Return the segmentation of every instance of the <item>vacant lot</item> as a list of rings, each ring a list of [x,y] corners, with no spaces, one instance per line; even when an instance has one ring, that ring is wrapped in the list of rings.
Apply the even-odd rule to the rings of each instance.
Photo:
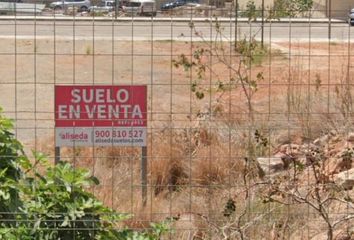
[[[20,139],[32,141],[36,138],[32,129],[37,128],[36,136],[48,135],[53,129],[54,84],[147,84],[149,88],[149,103],[150,123],[161,121],[165,122],[173,119],[176,126],[183,126],[201,107],[213,102],[213,96],[197,102],[190,90],[190,85],[196,78],[196,74],[186,72],[173,66],[172,60],[181,54],[190,55],[195,48],[202,46],[208,48],[207,44],[183,42],[158,41],[154,42],[71,41],[31,40],[14,40],[3,39],[0,48],[0,79],[0,104],[9,116],[17,118],[18,134]],[[269,105],[267,112],[279,105],[269,101],[289,87],[289,78],[292,82],[296,78],[296,84],[306,85],[309,91],[313,90],[320,80],[320,86],[328,88],[331,94],[335,84],[343,83],[348,74],[347,66],[351,64],[350,53],[351,46],[344,44],[314,44],[294,43],[290,45],[285,42],[271,45],[274,57],[265,56],[261,64],[254,65],[250,70],[250,76],[258,72],[264,72],[264,81],[259,83],[259,92],[254,96],[257,101],[261,100],[263,106]],[[213,86],[221,78],[228,78],[230,73],[223,68],[216,58],[211,58],[210,62],[217,71],[218,76],[209,74],[203,84]],[[237,89],[229,94],[234,98],[240,97]]]
[[[262,154],[270,155],[277,145],[291,142],[301,144],[321,136],[330,129],[341,129],[352,109],[351,100],[352,74],[350,50],[353,46],[345,44],[329,44],[279,43],[272,45],[259,61],[247,69],[249,78],[255,78],[258,73],[263,72],[263,78],[259,80],[252,101],[256,129],[249,129],[250,119],[245,95],[240,84],[230,85],[227,91],[220,93],[216,88],[220,81],[229,81],[232,74],[216,56],[207,56],[203,61],[209,66],[204,77],[200,81],[200,85],[207,89],[205,97],[199,101],[191,90],[191,85],[197,78],[197,72],[174,67],[172,60],[183,54],[190,59],[194,50],[203,47],[207,49],[213,48],[208,43],[163,41],[149,42],[73,41],[25,40],[3,40],[0,49],[0,105],[4,108],[6,115],[16,119],[17,135],[30,148],[43,151],[53,157],[54,136],[54,85],[59,84],[148,84],[149,118],[149,199],[147,208],[141,209],[139,178],[140,150],[130,148],[62,149],[63,159],[74,162],[79,166],[89,167],[101,181],[100,187],[92,190],[107,204],[120,211],[136,214],[138,220],[127,223],[138,228],[148,221],[179,215],[186,223],[179,228],[196,232],[207,227],[206,223],[196,218],[191,212],[218,217],[225,201],[231,196],[244,194],[237,186],[243,168],[242,161],[249,132],[257,129],[266,135],[271,145]],[[224,43],[230,59],[230,65],[236,67],[240,59],[231,52],[232,46]],[[270,223],[262,222],[259,229],[270,227]],[[182,231],[179,237],[187,239],[188,233]],[[290,214],[294,209],[280,209]],[[266,210],[257,205],[253,209]],[[294,225],[302,223],[299,219]]]

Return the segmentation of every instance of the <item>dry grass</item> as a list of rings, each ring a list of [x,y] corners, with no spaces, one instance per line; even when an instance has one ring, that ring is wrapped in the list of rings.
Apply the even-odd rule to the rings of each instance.
[[[244,167],[242,159],[237,158],[231,158],[231,156],[228,156],[229,149],[225,146],[218,142],[214,142],[210,146],[204,147],[200,147],[196,155],[193,166],[192,173],[193,180],[196,184],[204,186],[219,185],[226,185],[230,184],[238,179],[243,171]]]
[[[151,221],[159,221],[172,216],[181,218],[175,223],[176,231],[170,237],[174,239],[190,239],[194,236],[200,236],[194,239],[223,239],[222,233],[215,230],[215,226],[223,228],[231,220],[224,217],[222,212],[228,199],[235,199],[238,213],[247,207],[242,179],[245,170],[244,157],[268,156],[277,145],[291,142],[300,144],[314,139],[333,129],[340,131],[350,128],[353,115],[351,83],[354,79],[348,74],[346,66],[339,68],[329,76],[322,70],[321,61],[308,70],[308,58],[294,57],[289,66],[286,59],[275,59],[272,63],[272,69],[268,68],[267,62],[252,69],[250,75],[254,74],[263,69],[265,77],[254,97],[255,122],[250,123],[247,107],[241,90],[237,87],[230,89],[215,103],[210,106],[211,113],[203,119],[198,119],[194,116],[184,120],[186,126],[180,127],[169,126],[165,127],[158,121],[151,123],[157,130],[150,134],[148,140],[148,200],[146,208],[141,205],[140,180],[140,148],[85,148],[63,149],[62,154],[63,159],[73,162],[78,166],[89,168],[101,181],[100,186],[92,190],[104,203],[120,212],[132,213],[135,217],[125,222],[127,226],[138,229],[148,227]],[[246,231],[250,239],[266,239],[273,240],[276,232],[285,239],[307,239],[318,232],[318,219],[302,206],[291,206],[273,211]],[[261,188],[254,191],[250,199],[244,222],[270,211],[273,206],[261,203]],[[262,148],[258,147],[253,135],[255,130],[259,130],[269,141],[269,145]],[[227,77],[220,65],[215,64],[217,74]],[[176,70],[176,77],[186,79],[182,70]],[[331,77],[331,86],[326,85],[328,77]],[[197,102],[196,107],[202,106],[205,102]],[[298,213],[306,213],[306,219]],[[183,93],[189,97],[190,92]],[[268,84],[273,84],[270,89]]]
[[[174,191],[178,190],[179,188],[188,183],[188,172],[187,161],[188,155],[187,155],[181,151],[184,151],[176,146],[172,147],[166,145],[161,144],[155,148],[158,153],[151,158],[149,169],[150,169],[150,183],[154,190],[154,195],[157,195],[165,190]]]
[[[313,140],[327,133],[331,130],[342,131],[346,131],[352,127],[351,121],[348,120],[352,117],[353,110],[352,103],[352,91],[349,85],[353,78],[348,73],[347,66],[342,66],[340,71],[336,74],[336,78],[331,80],[332,82],[330,86],[325,82],[325,76],[320,72],[303,69],[304,63],[299,60],[287,76],[288,81],[286,89],[286,94],[276,96],[275,98],[281,100],[277,102],[286,102],[286,105],[272,105],[280,112],[284,112],[285,122],[290,122],[292,134],[296,135],[306,142]],[[290,129],[284,125],[282,129]]]

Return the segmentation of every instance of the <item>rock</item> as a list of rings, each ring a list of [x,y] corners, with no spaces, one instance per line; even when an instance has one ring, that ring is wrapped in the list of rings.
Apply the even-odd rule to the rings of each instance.
[[[280,152],[278,152],[274,154],[272,158],[280,158],[283,162],[283,169],[287,169],[291,163],[292,163],[297,160],[297,156],[295,156],[287,154]]]
[[[261,168],[264,172],[265,174],[269,174],[274,173],[279,171],[284,170],[284,163],[281,157],[259,157],[258,159],[257,157],[257,162],[258,162]]]
[[[321,146],[322,144],[321,143],[321,139],[320,138],[316,138],[314,142],[313,140],[313,144],[318,145],[316,146]]]
[[[289,145],[285,144],[283,146],[282,144],[279,148],[279,152],[285,154],[287,150],[287,146]]]
[[[348,190],[352,189],[354,185],[354,169],[349,169],[351,170],[340,172],[342,173],[337,174],[335,178],[335,182],[342,187],[344,188],[342,189]]]
[[[300,150],[300,146],[296,144],[285,144],[281,146],[280,145],[279,152],[289,155],[290,153],[291,155],[295,154],[299,154]]]
[[[345,232],[341,232],[337,235],[336,236],[335,240],[350,240],[354,239],[348,234],[350,233]]]
[[[338,149],[337,149],[332,146],[332,147],[329,148],[328,151],[327,155],[330,157],[333,157],[337,155],[338,153]]]
[[[352,142],[354,142],[354,133],[352,132],[348,134],[347,141]]]
[[[273,157],[280,158],[282,159],[283,158],[287,156],[287,154],[280,152],[278,152],[274,154]]]
[[[304,152],[304,151],[317,150],[321,147],[313,143],[306,143],[300,146],[300,150]],[[320,140],[318,140],[318,141],[322,141]],[[316,141],[316,140],[318,139],[314,140]]]
[[[337,135],[337,131],[333,130],[332,131],[331,129],[330,134],[332,137]]]
[[[313,141],[314,145],[319,146],[324,146],[328,143],[329,139],[329,136],[327,135],[324,136],[319,138],[317,138],[314,142]]]
[[[339,136],[334,136],[333,138],[332,136],[331,143],[336,143],[342,140]]]
[[[290,144],[291,150],[296,151],[294,150],[299,150],[300,149],[300,145],[296,144]]]
[[[174,229],[178,232],[183,234],[184,238],[189,240],[196,239],[202,239],[202,234],[199,229],[199,225],[204,221],[201,217],[194,214],[183,213],[183,214],[178,215],[177,219],[173,224],[173,229]]]
[[[335,174],[339,173],[341,171],[338,171],[338,167],[339,163],[341,160],[342,159],[334,158],[328,158],[325,162],[324,168],[324,172],[328,175]]]

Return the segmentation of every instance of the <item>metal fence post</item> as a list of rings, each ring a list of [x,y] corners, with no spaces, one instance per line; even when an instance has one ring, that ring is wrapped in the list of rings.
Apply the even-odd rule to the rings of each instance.
[[[147,198],[147,147],[145,146],[142,147],[141,164],[141,180],[142,188],[141,186],[142,192],[142,200],[143,206],[146,206]]]
[[[57,165],[59,163],[60,159],[60,147],[57,147],[56,145],[55,150],[55,165]]]
[[[117,19],[118,12],[119,2],[118,1],[120,0],[115,0],[115,19]]]
[[[264,0],[262,0],[262,13],[261,11],[262,17],[262,25],[261,29],[262,27],[261,34],[261,45],[263,49],[264,45]]]
[[[328,31],[328,39],[331,40],[331,31],[332,33],[331,29],[331,25],[332,11],[332,0],[329,0],[328,13],[329,22]]]
[[[237,33],[238,19],[238,15],[239,5],[238,0],[235,0],[235,30],[234,28],[235,32],[235,45],[237,42]]]

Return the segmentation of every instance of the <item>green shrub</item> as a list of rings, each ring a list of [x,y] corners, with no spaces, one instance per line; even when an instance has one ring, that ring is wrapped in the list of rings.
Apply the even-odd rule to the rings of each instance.
[[[5,118],[1,114],[1,107],[0,110],[0,184],[0,219],[8,219],[8,222],[2,222],[2,225],[7,226],[14,226],[15,215],[12,213],[16,212],[17,208],[21,207],[21,203],[20,203],[17,189],[13,187],[16,182],[20,180],[22,173],[20,169],[21,164],[26,164],[28,161],[24,155],[24,153],[21,144],[16,140],[11,132],[13,125],[11,121]]]
[[[167,223],[153,224],[149,230],[139,232],[116,226],[120,222],[128,218],[127,214],[119,214],[106,207],[90,193],[85,189],[99,184],[98,179],[92,176],[88,170],[73,168],[69,163],[61,162],[54,166],[48,163],[45,156],[34,152],[35,160],[33,164],[24,153],[22,145],[17,141],[12,133],[12,122],[1,115],[0,108],[0,239],[13,240],[32,240],[39,239],[56,240],[60,239],[67,240],[74,239],[78,240],[97,239],[107,240],[112,239],[137,239],[146,240],[159,239],[162,234],[169,230]]]
[[[240,17],[244,17],[248,18],[249,21],[255,21],[257,17],[261,17],[262,13],[263,12],[259,9],[257,10],[254,0],[253,2],[252,0],[247,2],[246,8],[245,10],[241,12]]]
[[[272,10],[273,14],[273,17],[277,18],[286,17],[294,17],[300,14],[307,13],[305,12],[310,11],[313,5],[313,0],[274,0],[274,5]]]

